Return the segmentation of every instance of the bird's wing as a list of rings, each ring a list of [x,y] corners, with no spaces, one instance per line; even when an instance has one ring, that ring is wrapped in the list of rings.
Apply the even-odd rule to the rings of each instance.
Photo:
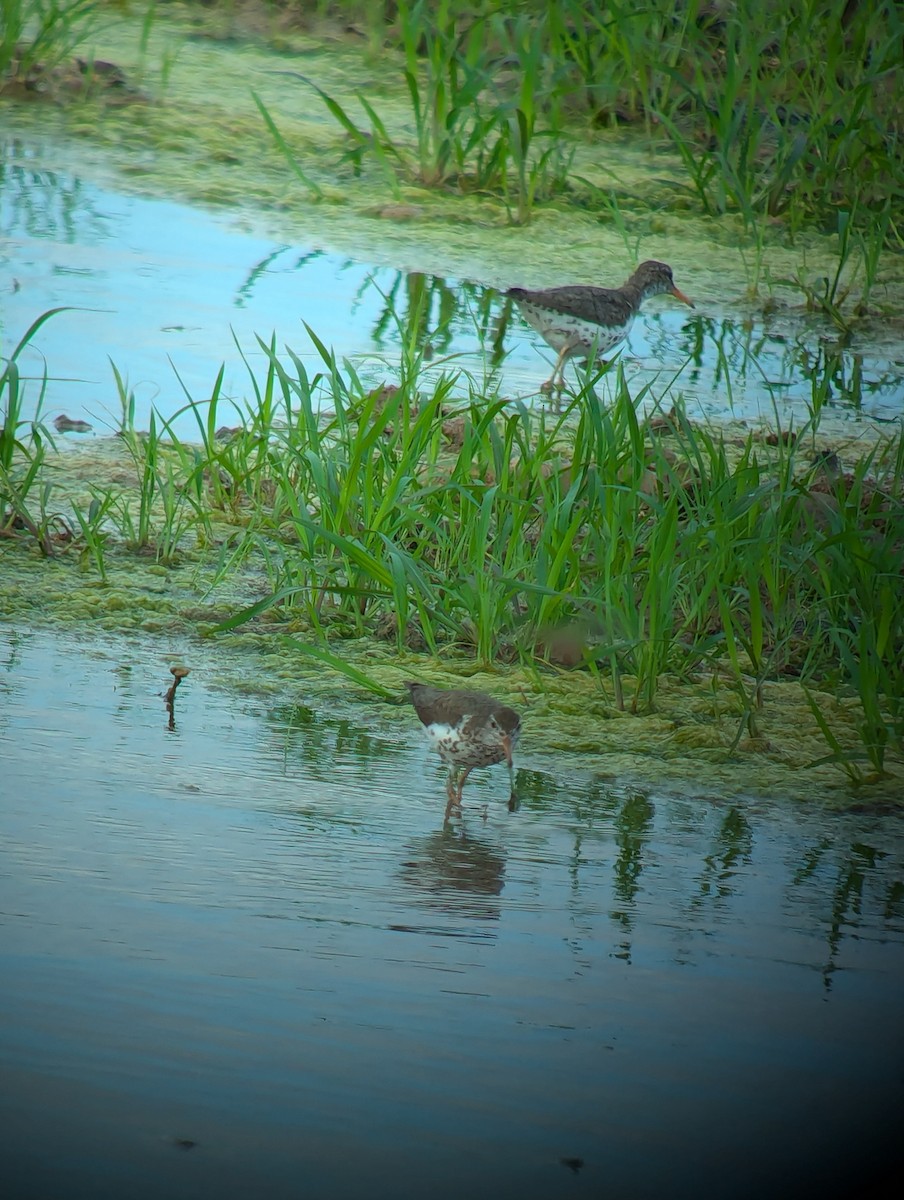
[[[616,290],[584,286],[563,286],[530,293],[524,297],[528,302],[600,324],[616,326],[627,323],[633,315],[634,309],[629,300]]]

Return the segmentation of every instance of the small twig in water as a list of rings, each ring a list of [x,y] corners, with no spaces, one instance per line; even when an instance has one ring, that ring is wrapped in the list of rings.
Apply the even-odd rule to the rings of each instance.
[[[188,668],[184,667],[171,667],[170,672],[173,677],[173,683],[167,691],[165,695],[165,704],[169,716],[168,729],[175,730],[174,708],[175,694],[177,689],[182,679],[190,673]]]

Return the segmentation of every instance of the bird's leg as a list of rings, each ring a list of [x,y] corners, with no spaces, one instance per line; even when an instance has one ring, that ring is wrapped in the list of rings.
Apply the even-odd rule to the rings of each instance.
[[[444,815],[444,825],[447,825],[450,821],[452,815],[456,810],[457,807],[459,812],[461,807],[456,805],[454,798],[455,797],[449,796]]]
[[[564,367],[568,357],[571,352],[570,342],[560,351],[551,377],[541,385],[540,391],[544,394],[551,395],[557,390],[557,377],[558,379],[558,391],[560,391],[564,381]]]
[[[468,766],[459,777],[457,795],[457,802],[460,807],[461,804],[462,792],[465,781],[473,768]]]
[[[451,805],[457,803],[460,798],[460,789],[457,790],[457,782],[458,770],[455,766],[451,766],[447,777],[446,790]]]
[[[573,336],[563,347],[558,356],[552,376],[542,385],[540,390],[545,394],[552,394],[556,389],[560,393],[564,385],[564,375],[565,367],[569,359],[581,349],[583,343],[579,336]],[[558,378],[558,387],[555,386]]]

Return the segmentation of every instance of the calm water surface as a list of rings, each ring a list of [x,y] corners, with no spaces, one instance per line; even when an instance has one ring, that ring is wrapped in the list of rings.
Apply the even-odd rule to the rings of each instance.
[[[215,685],[216,665],[192,651],[170,730],[161,695],[169,680],[165,645],[72,640],[8,629],[0,634],[0,1097],[2,1195],[33,1198],[284,1197],[611,1197],[622,1198],[868,1196],[901,1165],[899,1119],[904,1092],[904,821],[875,813],[834,816],[751,801],[722,803],[604,784],[592,772],[531,751],[529,710],[518,779],[522,808],[508,812],[505,771],[484,771],[466,788],[464,816],[445,828],[442,767],[426,753],[412,709],[350,699],[321,713],[313,696],[250,700]]]
[[[21,368],[31,378],[27,402],[36,405],[45,369],[50,377],[43,404],[46,419],[64,412],[106,434],[119,426],[121,408],[110,362],[115,364],[134,394],[137,425],[146,429],[152,406],[169,419],[191,399],[206,403],[223,363],[223,422],[234,424],[253,390],[248,368],[262,382],[268,364],[256,335],[296,354],[312,377],[325,367],[303,323],[340,359],[351,358],[368,387],[397,379],[402,340],[412,340],[432,357],[425,381],[444,371],[462,372],[458,392],[467,395],[466,375],[477,387],[534,402],[555,357],[493,288],[538,281],[495,277],[491,260],[480,282],[459,281],[363,262],[317,247],[284,244],[237,217],[117,193],[59,165],[72,158],[68,148],[0,137],[0,332],[6,354],[39,315],[54,306],[74,306],[45,324],[21,358]],[[829,322],[786,312],[767,320],[726,297],[724,304],[702,304],[693,312],[673,302],[651,302],[638,320],[621,357],[633,395],[648,387],[646,407],[683,397],[690,417],[718,421],[728,418],[800,425],[814,405],[845,429],[862,418],[894,422],[904,416],[904,350],[899,337],[880,339],[875,329],[845,344]],[[199,436],[192,416],[173,425],[181,437]],[[613,396],[614,372],[596,385],[603,403]],[[693,281],[675,268],[681,286],[693,293]]]

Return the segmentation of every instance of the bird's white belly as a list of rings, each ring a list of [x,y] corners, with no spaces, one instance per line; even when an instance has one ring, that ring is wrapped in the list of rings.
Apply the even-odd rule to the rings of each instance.
[[[454,730],[452,726],[448,724],[434,722],[423,727],[424,728],[432,749],[442,754],[443,745],[453,736]]]
[[[522,301],[521,310],[526,320],[556,352],[572,349],[589,355],[594,349],[597,354],[602,355],[623,340],[629,331],[631,322],[619,327],[605,327],[572,314],[557,313]]]
[[[472,729],[467,732],[448,724],[434,722],[424,727],[431,746],[449,766],[474,767],[491,765],[502,761],[507,756],[499,732],[484,728]],[[513,745],[517,738],[516,734],[511,740]]]

